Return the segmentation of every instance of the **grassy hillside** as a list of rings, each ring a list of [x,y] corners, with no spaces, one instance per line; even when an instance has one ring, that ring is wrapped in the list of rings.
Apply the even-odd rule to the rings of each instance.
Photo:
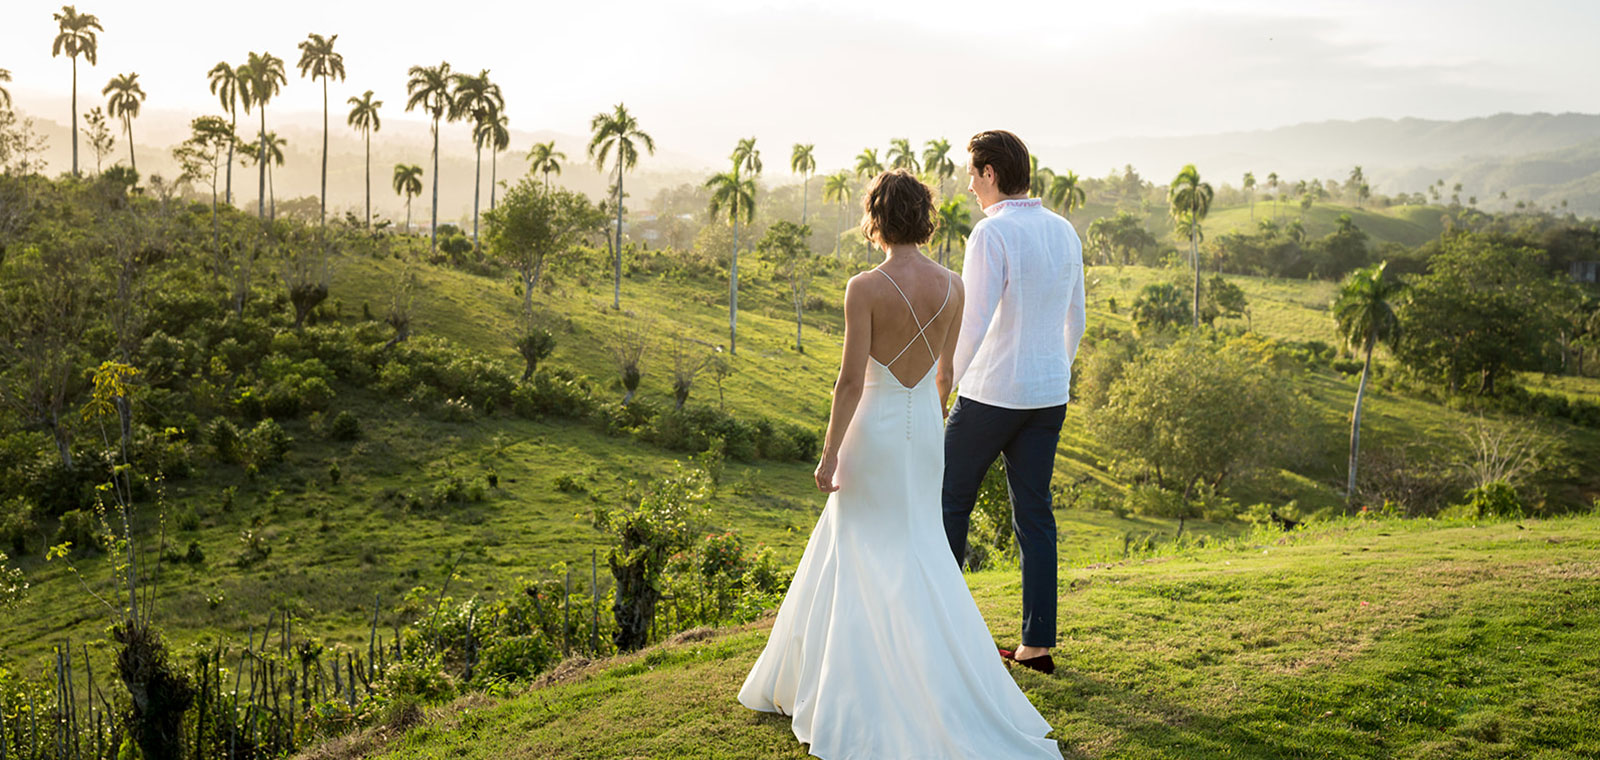
[[[1600,662],[1600,517],[1488,524],[1340,519],[1287,535],[1259,532],[1228,546],[1070,569],[1061,575],[1062,621],[1057,675],[1012,671],[1019,684],[1052,726],[1066,758],[1581,758],[1600,754],[1600,734],[1592,720],[1600,705],[1591,677]],[[770,619],[741,628],[688,636],[631,655],[594,663],[570,662],[533,688],[497,697],[473,696],[440,710],[409,731],[371,730],[306,753],[305,758],[383,757],[388,758],[804,758],[785,717],[750,712],[735,702],[736,691],[765,642]],[[1015,569],[969,574],[969,585],[998,642],[1010,642],[1018,609]]]
[[[1257,200],[1252,211],[1250,204],[1215,205],[1211,207],[1203,227],[1208,240],[1231,232],[1256,233],[1261,219],[1274,219],[1282,226],[1295,219],[1301,219],[1309,240],[1334,232],[1339,215],[1349,214],[1356,225],[1368,235],[1372,244],[1391,242],[1413,247],[1437,238],[1443,229],[1442,220],[1447,210],[1440,206],[1397,206],[1382,208],[1367,207],[1361,208],[1328,202],[1317,203],[1303,216],[1295,200],[1274,203]],[[1179,240],[1171,235],[1173,226],[1165,207],[1151,208],[1144,218],[1145,226],[1161,240],[1177,245]],[[1088,226],[1094,219],[1114,215],[1118,209],[1104,204],[1090,204],[1070,215],[1080,235],[1086,234]]]
[[[457,552],[467,551],[452,594],[494,596],[517,592],[518,579],[548,577],[555,562],[580,563],[609,544],[589,523],[592,508],[621,504],[628,484],[664,473],[682,456],[626,438],[609,437],[590,424],[534,422],[504,415],[448,423],[368,390],[340,387],[334,408],[356,412],[367,435],[355,443],[332,442],[314,417],[284,422],[297,441],[287,465],[253,480],[233,465],[203,464],[193,479],[170,482],[167,497],[171,543],[196,542],[209,560],[204,565],[163,564],[161,619],[177,643],[243,636],[285,608],[303,621],[301,632],[333,641],[363,642],[374,595],[380,595],[385,622],[400,613],[405,595],[419,585],[437,590]],[[668,347],[676,334],[712,345],[726,344],[725,282],[638,272],[623,282],[623,313],[610,310],[610,280],[557,274],[553,291],[536,296],[538,307],[566,321],[550,363],[575,367],[623,393],[605,346],[629,319],[647,319],[655,326],[639,395],[652,403],[671,404]],[[841,313],[833,306],[806,315],[806,353],[796,353],[787,285],[753,258],[742,269],[741,349],[723,391],[727,409],[745,418],[763,416],[821,430],[840,346]],[[811,484],[811,464],[764,462],[730,465],[729,486],[713,500],[710,529],[738,529],[748,542],[772,545],[786,565],[796,561],[823,502]],[[1303,371],[1296,382],[1311,402],[1311,447],[1296,470],[1274,472],[1237,484],[1233,494],[1242,503],[1297,504],[1300,515],[1337,505],[1355,378],[1323,369]],[[442,267],[417,265],[421,283],[413,325],[418,340],[441,336],[517,368],[508,337],[519,300],[509,282]],[[61,639],[100,641],[105,621],[66,566],[34,556],[16,558],[34,586],[23,613],[0,626],[0,651],[20,662],[36,661]],[[1252,303],[1252,328],[1275,339],[1334,341],[1327,283],[1237,278]],[[1454,432],[1471,416],[1376,387],[1369,390],[1365,434],[1369,447],[1407,441],[1445,452],[1460,443]],[[1063,563],[1079,567],[1121,554],[1125,534],[1174,533],[1174,522],[1061,505],[1057,515]],[[392,258],[341,257],[331,290],[346,323],[359,321],[363,303],[379,314],[402,264]],[[1127,329],[1127,307],[1144,284],[1185,274],[1138,267],[1090,269],[1091,325]],[[1072,407],[1057,456],[1058,484],[1093,481],[1118,491],[1123,484],[1107,469],[1111,454],[1085,432],[1085,412]],[[482,484],[491,468],[500,478],[486,500],[460,509],[408,511],[384,495],[395,490],[425,491],[450,474]],[[272,555],[248,570],[233,566],[247,528],[264,535]],[[1600,459],[1600,436],[1593,430],[1557,428],[1576,458]],[[843,264],[813,282],[812,293],[836,305],[850,270]],[[91,558],[76,561],[91,589],[105,593],[105,563]],[[1222,536],[1237,534],[1245,524],[1190,522],[1190,530]],[[702,375],[692,399],[716,404],[715,383]],[[578,489],[557,490],[556,479],[575,478]],[[198,519],[187,530],[174,518],[190,513]],[[343,476],[335,485],[328,470],[336,463]],[[155,536],[153,513],[144,527]]]

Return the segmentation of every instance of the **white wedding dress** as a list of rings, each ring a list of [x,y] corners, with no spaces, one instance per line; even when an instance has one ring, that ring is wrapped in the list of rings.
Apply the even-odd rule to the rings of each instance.
[[[1052,730],[1009,675],[949,549],[942,523],[943,424],[931,366],[916,385],[906,388],[889,369],[904,351],[886,365],[869,357],[862,397],[841,444],[836,484],[806,546],[765,648],[739,691],[738,700],[749,709],[792,716],[792,731],[814,756],[828,760],[1010,760],[1014,758],[1062,760],[1055,741],[1043,737]],[[920,330],[918,337],[933,355],[933,345]]]

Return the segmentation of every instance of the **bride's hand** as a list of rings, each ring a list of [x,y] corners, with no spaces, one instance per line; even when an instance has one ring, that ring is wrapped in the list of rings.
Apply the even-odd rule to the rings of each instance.
[[[817,487],[824,493],[830,493],[838,491],[840,487],[833,483],[838,464],[837,455],[825,454],[819,462],[814,474]]]

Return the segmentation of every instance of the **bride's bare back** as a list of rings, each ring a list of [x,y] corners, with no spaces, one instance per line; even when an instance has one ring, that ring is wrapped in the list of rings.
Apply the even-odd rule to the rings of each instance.
[[[913,386],[922,381],[944,353],[943,349],[952,339],[959,328],[962,300],[958,276],[917,252],[912,258],[903,254],[857,277],[861,282],[852,284],[864,289],[870,318],[869,356],[888,368],[903,386]]]

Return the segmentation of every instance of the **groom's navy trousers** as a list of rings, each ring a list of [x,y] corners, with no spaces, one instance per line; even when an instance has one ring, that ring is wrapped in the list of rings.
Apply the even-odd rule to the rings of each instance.
[[[970,518],[981,483],[995,459],[1003,455],[1012,512],[1013,525],[1021,556],[1023,621],[1021,642],[1023,646],[1052,647],[1056,645],[1056,530],[1049,489],[1061,427],[1064,421],[1065,405],[1033,409],[1009,409],[959,397],[949,413],[945,434],[945,466],[942,497],[943,519],[949,544],[959,567],[965,563]]]

